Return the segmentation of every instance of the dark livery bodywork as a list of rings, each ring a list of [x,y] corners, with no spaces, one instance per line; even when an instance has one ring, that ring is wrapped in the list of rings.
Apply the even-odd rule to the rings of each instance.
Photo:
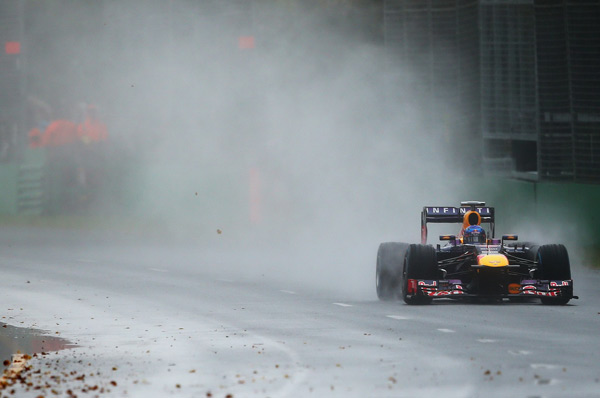
[[[559,244],[538,245],[530,242],[517,242],[517,235],[504,235],[499,239],[495,239],[495,210],[481,202],[461,202],[461,207],[424,207],[421,214],[421,244],[411,244],[396,242],[387,242],[380,245],[377,256],[376,283],[378,297],[382,300],[401,298],[408,304],[429,304],[434,298],[473,299],[487,299],[497,301],[507,298],[513,301],[524,301],[528,298],[539,298],[545,304],[564,305],[574,298],[569,259],[566,248]],[[461,235],[441,235],[440,239],[445,245],[427,245],[428,223],[442,223],[463,224],[463,229],[472,225],[481,225],[487,229],[487,240],[476,244],[464,244]]]

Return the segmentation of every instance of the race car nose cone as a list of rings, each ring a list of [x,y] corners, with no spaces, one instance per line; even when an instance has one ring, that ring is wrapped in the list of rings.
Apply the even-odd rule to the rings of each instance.
[[[509,265],[508,259],[504,255],[500,254],[490,254],[486,255],[480,255],[477,257],[478,265],[489,267],[504,267]]]

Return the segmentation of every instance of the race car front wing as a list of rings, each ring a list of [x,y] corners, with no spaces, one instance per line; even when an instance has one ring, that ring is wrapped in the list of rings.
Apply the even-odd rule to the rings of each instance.
[[[407,285],[407,295],[412,297],[417,296],[428,296],[434,298],[448,297],[449,298],[472,297],[486,297],[491,296],[499,298],[522,297],[566,297],[578,299],[578,296],[573,296],[573,280],[522,280],[520,284],[511,284],[510,289],[504,294],[495,294],[489,295],[470,292],[467,286],[460,280],[425,280],[409,279]]]

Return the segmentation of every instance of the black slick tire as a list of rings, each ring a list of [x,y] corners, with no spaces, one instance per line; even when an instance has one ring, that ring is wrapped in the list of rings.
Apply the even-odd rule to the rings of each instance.
[[[401,279],[402,267],[404,254],[407,245],[399,242],[386,242],[380,244],[377,254],[376,271],[376,289],[379,300],[386,301],[397,299],[399,294],[399,287]]]
[[[438,280],[438,274],[437,257],[435,249],[431,246],[418,244],[411,244],[407,249],[403,265],[402,280],[402,297],[405,303],[412,305],[419,304],[428,304],[432,302],[432,297],[422,296],[408,296],[408,279],[415,279]]]
[[[541,278],[545,280],[567,280],[571,279],[570,261],[567,250],[564,245],[560,244],[541,245],[537,251],[536,260],[537,260]],[[564,305],[568,303],[571,297],[542,297],[541,300],[543,304],[550,305]]]

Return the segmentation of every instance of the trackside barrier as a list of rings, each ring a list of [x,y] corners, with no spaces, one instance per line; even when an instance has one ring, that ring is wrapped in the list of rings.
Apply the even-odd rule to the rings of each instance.
[[[510,179],[492,178],[481,182],[471,197],[485,198],[486,202],[495,206],[497,219],[497,231],[513,232],[514,228],[526,229],[530,230],[537,229],[541,232],[542,237],[546,236],[549,240],[563,238],[570,239],[578,245],[584,247],[592,248],[596,247],[600,249],[600,213],[597,209],[600,202],[600,184],[590,184],[542,182],[533,182]],[[531,237],[535,241],[541,237]]]
[[[40,215],[43,213],[46,200],[45,179],[45,169],[40,165],[21,165],[18,170],[17,181],[17,214]]]

